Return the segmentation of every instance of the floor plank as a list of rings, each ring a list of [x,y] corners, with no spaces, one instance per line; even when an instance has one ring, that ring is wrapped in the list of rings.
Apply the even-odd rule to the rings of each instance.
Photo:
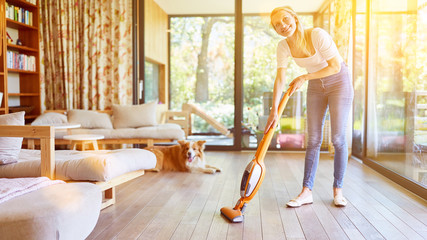
[[[227,161],[224,161],[223,165],[215,165],[223,169],[223,171],[215,176],[216,180],[209,195],[208,199],[203,209],[195,228],[193,233],[190,239],[196,240],[203,239],[207,239],[214,216],[217,216],[219,213],[218,206],[218,202],[220,198],[220,194],[225,184],[228,173],[233,171],[232,164],[236,164],[239,160],[235,160],[226,155],[215,152],[208,157],[210,159],[217,159],[219,158],[223,159],[227,159]],[[227,206],[232,204],[230,200],[230,202],[226,204]]]
[[[156,186],[155,188],[148,188],[148,190],[138,195],[136,195],[132,201],[127,201],[127,205],[118,205],[117,207],[120,215],[116,216],[110,225],[101,233],[95,238],[100,240],[105,239],[111,239],[114,237],[124,229],[130,229],[125,227],[134,221],[135,217],[147,207],[158,207],[160,211],[164,209],[164,205],[176,188],[180,186],[189,176],[187,175],[176,173],[172,173],[162,178],[157,182],[152,184],[153,187]],[[123,196],[118,194],[118,202],[119,200],[119,196]]]
[[[222,173],[212,174],[169,172],[148,172],[144,175],[117,187],[117,203],[101,211],[98,223],[88,239],[205,239],[348,239],[427,239],[427,205],[426,201],[407,191],[356,160],[350,160],[345,178],[344,193],[349,203],[346,208],[338,208],[333,205],[332,187],[333,177],[333,160],[329,154],[322,154],[313,190],[314,203],[298,208],[286,208],[285,203],[300,193],[304,164],[304,153],[287,153],[269,152],[265,157],[266,173],[264,181],[259,191],[246,207],[244,223],[230,224],[220,213],[220,208],[226,206],[233,207],[240,197],[240,182],[245,167],[252,159],[254,152],[206,152],[209,164],[222,168]]]
[[[397,237],[402,236],[399,234],[403,234],[406,238],[411,239],[425,239],[420,234],[415,231],[418,230],[422,233],[422,231],[427,231],[423,228],[423,224],[398,206],[385,196],[369,185],[368,183],[365,187],[361,188],[359,186],[351,185],[350,191],[354,191],[354,193],[360,196],[364,196],[365,202],[370,205],[374,207],[379,214],[380,214],[401,233],[397,233]],[[349,178],[353,181],[350,182],[356,183],[357,179],[358,178],[354,178],[352,174],[349,174]],[[387,229],[388,232],[390,229]]]
[[[225,221],[224,217],[220,213],[220,209],[225,206],[230,206],[238,200],[235,197],[236,189],[238,189],[240,182],[236,176],[236,174],[227,175],[226,180],[223,186],[216,206],[215,211],[209,231],[207,239],[216,239],[221,240],[227,238],[229,223]],[[228,161],[233,161],[231,165],[231,169],[235,171],[238,169],[243,169],[240,167],[242,158],[232,158]]]
[[[262,226],[262,233],[263,239],[285,239],[285,236],[281,219],[280,214],[279,207],[276,199],[275,192],[273,186],[272,173],[265,175],[264,181],[261,187],[258,192],[260,199],[261,222]],[[265,167],[271,169],[269,162],[267,162]]]
[[[288,164],[291,162],[298,164],[296,159],[291,156],[293,155],[283,154],[276,154],[273,159],[275,160],[275,165],[270,168],[273,176],[276,176],[274,182],[278,189],[282,189],[282,191],[276,191],[276,196],[278,203],[280,207],[279,209],[281,214],[282,222],[285,233],[287,239],[305,239],[304,233],[301,227],[298,217],[296,213],[296,209],[292,208],[286,208],[285,204],[291,199],[295,197],[301,189],[301,185],[300,180],[297,180],[293,174],[292,174]]]
[[[338,208],[334,206],[333,202],[332,177],[327,177],[333,174],[330,170],[325,176],[321,170],[317,177],[315,195],[314,199],[320,198],[329,209],[329,210],[340,225],[343,229],[347,236],[351,239],[384,239],[383,237],[369,222],[353,205],[352,199],[347,196],[346,193],[348,191],[346,186],[344,186],[344,194],[348,201],[348,205],[344,208]],[[329,169],[329,166],[323,166],[322,161],[319,168],[324,169]]]

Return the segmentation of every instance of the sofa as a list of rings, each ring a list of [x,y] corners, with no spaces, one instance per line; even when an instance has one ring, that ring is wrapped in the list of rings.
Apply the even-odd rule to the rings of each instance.
[[[107,207],[115,203],[115,187],[120,184],[141,176],[145,173],[145,170],[154,168],[156,164],[156,159],[154,153],[141,149],[124,149],[92,151],[85,152],[72,150],[59,150],[55,151],[55,128],[52,126],[24,126],[24,112],[3,115],[0,115],[0,178],[18,178],[43,176],[53,179],[60,179],[68,182],[79,181],[89,181],[97,185],[100,190],[104,192],[104,201],[102,202],[101,209]],[[30,139],[36,139],[39,141],[41,150],[35,150],[21,149],[23,138]]]
[[[70,144],[70,140],[63,139],[64,135],[83,134],[92,134],[105,136],[103,139],[98,140],[98,144],[102,145],[107,144],[146,144],[148,147],[161,142],[170,142],[185,139],[185,133],[179,125],[174,123],[164,123],[163,117],[165,110],[165,105],[153,102],[139,105],[113,105],[112,110],[102,111],[72,109],[74,110],[61,110],[47,111],[32,122],[31,125],[42,125],[73,124],[79,124],[81,128],[75,128],[62,131],[56,131],[55,136],[55,143],[58,145]]]
[[[24,112],[0,115],[0,167],[14,165],[21,151],[22,137],[39,139],[41,144],[41,158],[39,170],[39,176],[28,184],[28,178],[3,178],[0,185],[0,239],[33,239],[37,240],[52,239],[85,239],[94,228],[98,220],[102,203],[102,196],[101,187],[90,183],[65,183],[60,181],[54,185],[50,179],[55,179],[54,128],[49,126],[24,126]],[[26,185],[18,184],[27,181]],[[44,178],[43,182],[37,181]]]

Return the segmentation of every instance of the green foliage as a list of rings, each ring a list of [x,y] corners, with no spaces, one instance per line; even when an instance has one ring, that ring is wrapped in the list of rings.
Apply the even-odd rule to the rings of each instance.
[[[204,103],[198,104],[200,108],[207,113],[216,120],[222,124],[228,129],[233,128],[234,124],[234,104],[218,104],[213,102]],[[212,132],[217,133],[219,132],[215,129],[205,121],[196,115],[193,115],[192,120],[193,133],[201,133]]]
[[[274,81],[276,74],[276,52],[277,44],[281,39],[269,25],[269,20],[259,16],[249,16],[244,18],[244,122],[254,130],[258,124],[258,118],[262,113],[262,96],[264,92],[272,91]],[[230,128],[234,126],[234,29],[234,17],[213,17],[216,21],[212,28],[208,49],[209,89],[209,101],[205,103],[199,103],[202,109],[218,121]],[[180,110],[183,103],[195,101],[196,72],[201,45],[201,31],[204,21],[202,17],[173,17],[171,21],[171,78],[170,83],[171,109]],[[200,118],[194,117],[193,130],[197,132],[216,132],[213,128]],[[288,68],[288,82],[306,72],[290,60]],[[300,16],[308,28],[312,26],[312,16]]]

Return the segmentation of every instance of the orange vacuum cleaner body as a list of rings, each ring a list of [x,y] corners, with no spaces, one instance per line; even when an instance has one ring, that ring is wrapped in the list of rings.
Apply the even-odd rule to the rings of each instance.
[[[264,136],[258,147],[257,151],[253,159],[247,166],[243,174],[240,188],[240,192],[241,198],[237,202],[234,208],[228,207],[224,207],[220,210],[222,215],[224,216],[230,221],[234,223],[243,221],[243,213],[246,207],[246,204],[254,197],[258,190],[263,180],[265,175],[265,171],[264,158],[274,134],[274,130],[276,127],[278,120],[275,126],[271,126],[270,128]],[[288,89],[281,101],[278,108],[278,116],[281,116],[283,112],[290,95],[290,89]]]

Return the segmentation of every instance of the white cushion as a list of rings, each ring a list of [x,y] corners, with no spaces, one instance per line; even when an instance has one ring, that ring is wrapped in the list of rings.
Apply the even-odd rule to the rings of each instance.
[[[47,112],[37,117],[31,124],[32,125],[54,125],[63,124],[67,123],[67,116],[64,114],[52,112]]]
[[[21,150],[23,138],[7,137],[0,137],[0,165],[12,163],[16,162],[18,157]],[[26,112],[22,112],[12,113],[13,114],[0,115],[0,125],[24,125],[25,123],[24,116]]]
[[[168,139],[181,140],[185,138],[185,134],[179,125],[172,123],[165,124],[161,124],[154,126],[143,127],[137,128],[130,128],[108,129],[69,129],[69,134],[65,131],[55,131],[55,139],[62,139],[64,135],[70,134],[90,134],[103,135],[105,139],[162,139]]]
[[[55,152],[56,179],[63,180],[102,181],[108,181],[123,174],[134,171],[154,168],[156,164],[156,157],[152,152],[142,149],[131,148],[133,149],[100,150],[96,151],[57,150]],[[0,166],[0,178],[27,177],[36,177],[40,176],[40,166],[41,150],[33,150],[23,149],[19,155],[18,163]]]
[[[113,127],[111,120],[109,115],[105,113],[100,113],[95,111],[85,110],[70,110],[67,112],[68,118],[68,122],[71,123],[81,124],[81,128],[98,129],[96,128],[108,129],[112,129]]]
[[[148,126],[152,126],[157,125],[156,115],[156,111],[157,103],[155,102],[145,103],[147,104],[137,105],[128,105],[124,106],[120,105],[113,105],[113,122],[114,128],[134,128]]]
[[[84,239],[91,233],[97,223],[100,212],[102,197],[101,189],[97,185],[90,183],[69,183],[49,186],[23,195],[8,201],[0,204],[0,239]]]

